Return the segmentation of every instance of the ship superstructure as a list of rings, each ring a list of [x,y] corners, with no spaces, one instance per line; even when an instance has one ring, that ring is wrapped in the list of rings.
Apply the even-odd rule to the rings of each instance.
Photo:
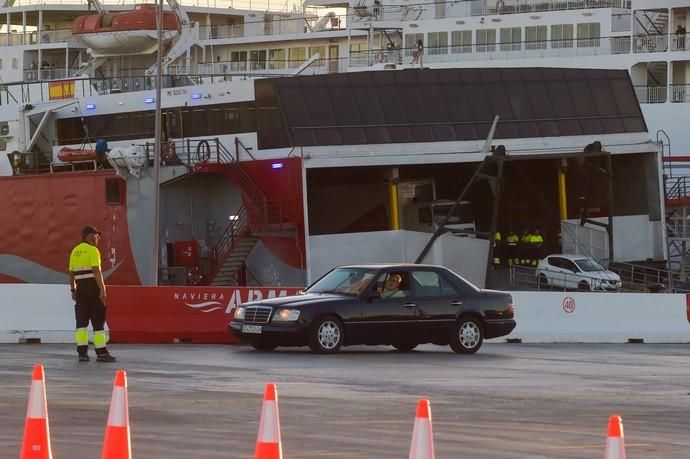
[[[621,260],[666,259],[661,157],[690,150],[682,125],[687,93],[685,36],[672,32],[686,8],[670,0],[652,10],[623,0],[458,2],[307,2],[296,9],[281,5],[279,11],[184,5],[170,0],[164,16],[161,202],[154,201],[151,161],[153,152],[156,61],[156,5],[60,4],[4,4],[6,46],[0,48],[3,84],[0,94],[0,173],[16,188],[7,211],[21,207],[26,194],[45,183],[73,183],[80,193],[67,192],[48,213],[73,215],[79,197],[91,189],[94,214],[110,234],[110,267],[130,266],[121,283],[150,283],[155,277],[171,281],[298,285],[347,258],[348,246],[366,239],[360,256],[413,258],[426,236],[405,232],[406,204],[419,209],[417,225],[424,220],[422,202],[456,198],[484,153],[483,144],[495,115],[500,115],[494,147],[500,142],[551,181],[511,195],[498,226],[546,225],[554,248],[563,224],[574,224],[583,209],[589,218],[613,216],[636,237],[618,239],[616,251],[600,231],[588,230],[586,249]],[[489,210],[499,202],[493,186],[488,193],[475,190],[472,200],[479,238],[443,237],[443,247],[487,258],[489,233],[497,228]],[[39,261],[40,267],[25,263],[29,253],[3,259],[4,279],[39,282],[62,277],[60,263]],[[458,260],[436,252],[432,261],[448,263],[482,285],[487,263],[463,267]],[[587,145],[600,142],[599,155],[613,155],[613,168],[577,158]],[[648,181],[642,189],[626,195],[624,178],[612,178],[614,169]],[[525,98],[530,85],[544,86],[543,97],[548,108]],[[510,186],[527,188],[517,165],[505,180]],[[161,234],[150,231],[155,205],[161,208]],[[615,206],[603,191],[609,185],[624,196]],[[547,196],[538,211],[527,203],[541,194]],[[567,170],[576,195],[564,196]],[[367,247],[382,248],[381,235],[395,242],[380,253]],[[159,245],[159,260],[151,260],[151,246]],[[623,69],[630,74],[608,73],[602,69]],[[36,212],[43,204],[28,199]],[[443,100],[461,105],[441,108]],[[578,185],[587,176],[590,188]]]

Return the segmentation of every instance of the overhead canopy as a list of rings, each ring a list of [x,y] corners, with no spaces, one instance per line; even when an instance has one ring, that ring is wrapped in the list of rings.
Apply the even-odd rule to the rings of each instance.
[[[500,116],[495,139],[530,138],[646,132],[647,128],[627,70],[564,69],[554,68],[501,68],[497,69],[418,69],[360,72],[262,80],[256,82],[257,106],[264,113],[259,118],[259,147],[341,145],[479,140],[485,139],[495,114]]]

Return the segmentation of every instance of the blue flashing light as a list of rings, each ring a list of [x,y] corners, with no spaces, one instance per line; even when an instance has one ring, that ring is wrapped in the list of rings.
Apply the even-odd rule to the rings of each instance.
[[[86,109],[89,110],[95,110],[96,106],[95,104],[91,103],[87,104],[86,105]]]
[[[151,97],[149,98],[147,98],[143,101],[147,104],[150,104],[155,102],[155,99]]]
[[[191,98],[191,99],[196,100],[203,98],[201,93],[192,93]]]
[[[276,163],[272,163],[272,166],[271,164],[272,169],[280,169],[284,168],[284,163],[280,162]]]

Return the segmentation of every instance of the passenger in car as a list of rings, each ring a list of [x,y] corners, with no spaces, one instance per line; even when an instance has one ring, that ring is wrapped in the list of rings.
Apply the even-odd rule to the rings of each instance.
[[[402,277],[399,273],[390,274],[380,294],[382,298],[398,298],[405,297],[406,293],[399,287],[402,282]]]

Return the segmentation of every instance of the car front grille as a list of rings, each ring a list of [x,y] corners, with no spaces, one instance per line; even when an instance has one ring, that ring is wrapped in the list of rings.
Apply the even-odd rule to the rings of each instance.
[[[244,321],[248,323],[268,323],[271,315],[272,309],[271,307],[261,306],[250,306],[246,308]]]

